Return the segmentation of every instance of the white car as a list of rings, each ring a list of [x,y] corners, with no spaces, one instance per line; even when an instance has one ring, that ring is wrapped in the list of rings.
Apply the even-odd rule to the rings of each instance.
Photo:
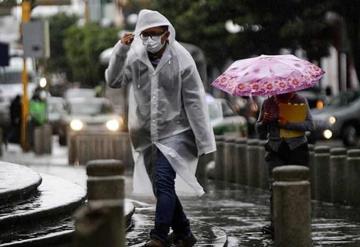
[[[117,133],[121,130],[123,123],[123,119],[118,115],[114,111],[112,105],[109,100],[105,98],[100,98],[95,97],[91,98],[81,98],[67,99],[65,107],[66,114],[62,116],[60,123],[59,134],[59,143],[66,146],[68,137],[71,132],[78,132],[78,133],[86,131],[87,134],[95,133],[95,134],[103,132],[110,133]]]
[[[247,126],[245,118],[236,114],[231,108],[225,99],[219,98],[215,98],[209,94],[207,94],[206,99],[208,106],[209,113],[210,119],[211,124],[216,135],[235,134],[241,136],[247,136]]]

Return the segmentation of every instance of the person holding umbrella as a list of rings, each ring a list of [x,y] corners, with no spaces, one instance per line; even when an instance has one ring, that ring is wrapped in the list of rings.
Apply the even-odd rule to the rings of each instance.
[[[314,127],[308,104],[305,98],[295,92],[313,86],[322,78],[324,71],[316,65],[292,55],[262,55],[257,57],[235,61],[231,66],[212,83],[213,86],[235,96],[269,96],[263,103],[256,125],[256,128],[260,138],[268,140],[265,147],[267,152],[264,158],[269,168],[270,188],[270,192],[272,192],[272,169],[277,166],[294,164],[308,166],[309,155],[308,152],[307,140],[305,135],[306,131],[312,131]],[[271,217],[270,224],[262,228],[264,232],[273,235],[273,231],[272,216]],[[272,212],[272,194],[270,200],[271,216]]]
[[[275,167],[285,165],[297,165],[308,166],[309,157],[307,140],[305,134],[306,131],[312,131],[314,127],[307,100],[303,97],[293,92],[291,92],[270,97],[264,101],[256,124],[256,128],[260,138],[263,139],[267,138],[268,141],[265,146],[266,153],[265,160],[269,169],[270,207],[270,224],[263,227],[263,232],[273,235],[274,229],[273,230],[272,211],[272,171]],[[299,119],[293,119],[297,117]],[[286,107],[289,109],[284,109]]]

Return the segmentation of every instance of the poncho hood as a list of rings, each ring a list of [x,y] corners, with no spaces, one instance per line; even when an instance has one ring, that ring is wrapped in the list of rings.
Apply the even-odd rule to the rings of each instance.
[[[140,11],[136,25],[135,30],[135,36],[139,36],[141,32],[149,28],[161,26],[168,26],[168,29],[170,33],[169,39],[169,43],[172,44],[175,40],[175,34],[176,36],[175,30],[173,26],[169,21],[167,18],[157,11],[150,10],[146,9],[144,9]]]

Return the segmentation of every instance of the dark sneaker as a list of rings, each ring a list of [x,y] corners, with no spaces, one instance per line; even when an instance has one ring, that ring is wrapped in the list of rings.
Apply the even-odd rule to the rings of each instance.
[[[166,246],[162,241],[155,239],[151,239],[145,243],[144,247],[166,247]]]
[[[270,225],[266,225],[262,227],[262,231],[264,234],[268,234],[272,236],[273,238],[274,233],[274,229],[273,225],[269,224]]]
[[[189,236],[181,239],[176,239],[174,243],[176,247],[190,247],[194,246],[197,241],[197,240],[192,233]]]

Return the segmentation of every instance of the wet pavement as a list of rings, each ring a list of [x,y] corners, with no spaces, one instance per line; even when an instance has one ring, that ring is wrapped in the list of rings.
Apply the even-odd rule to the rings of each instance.
[[[255,247],[268,246],[274,246],[272,239],[268,235],[262,234],[261,227],[268,223],[269,211],[268,201],[270,196],[266,191],[239,185],[221,182],[216,182],[212,180],[201,181],[207,192],[202,198],[181,198],[185,210],[190,219],[195,234],[198,232],[199,222],[221,229],[227,234],[228,240],[227,246]],[[313,246],[320,246],[353,247],[360,246],[360,209],[358,209],[314,201],[312,204],[312,232]],[[146,238],[153,225],[154,201],[147,201],[153,207],[147,206],[140,206],[136,211],[134,217],[142,221],[141,231],[138,230],[130,235],[129,246],[134,246]],[[201,241],[202,233],[196,236],[200,238],[199,245],[205,245]],[[205,239],[211,239],[207,235]]]
[[[201,181],[207,192],[202,198],[182,198],[183,205],[194,227],[194,232],[197,233],[199,228],[198,223],[221,229],[227,234],[228,240],[228,246],[254,246],[258,247],[265,246],[273,246],[272,240],[266,235],[262,234],[261,227],[267,223],[267,219],[269,215],[268,204],[268,193],[262,190],[231,184],[220,182],[216,183],[211,180]],[[360,209],[355,209],[350,207],[338,206],[330,204],[314,202],[313,207],[312,234],[313,246],[342,246],[351,247],[360,246]],[[67,159],[60,155],[53,157],[39,157],[28,154],[25,158],[12,149],[3,156],[9,160],[16,161],[23,164],[28,164],[36,170],[59,176],[77,183],[85,187],[86,175],[83,167],[70,167],[63,163]],[[152,226],[152,222],[154,201],[150,200],[145,202],[151,204],[144,208],[138,207],[133,218],[144,222],[143,226],[139,232],[132,234],[145,239]],[[126,180],[128,197],[133,197],[129,193],[131,189],[131,178],[129,176]],[[201,244],[201,234],[197,234],[199,239]],[[53,150],[59,154],[64,151]],[[34,160],[29,160],[30,156]]]
[[[196,200],[183,200],[185,209],[193,220],[198,220],[218,226],[226,232],[228,236],[228,246],[273,246],[272,240],[261,232],[261,228],[267,221],[269,215],[268,198],[268,193],[262,190],[231,184],[221,182],[217,183],[208,180],[205,187],[208,192],[203,198]],[[336,206],[328,204],[313,202],[312,211],[312,232],[313,246],[344,246],[351,247],[360,246],[360,210],[349,207]]]
[[[143,246],[144,242],[148,241],[149,232],[153,225],[155,212],[155,205],[141,202],[133,201],[136,208],[136,212],[133,216],[134,227],[131,231],[127,233],[126,238],[126,245],[133,247]],[[197,243],[196,246],[202,246],[223,247],[226,242],[226,235],[225,231],[214,225],[206,223],[202,221],[191,219],[191,221],[193,232],[197,239]]]

